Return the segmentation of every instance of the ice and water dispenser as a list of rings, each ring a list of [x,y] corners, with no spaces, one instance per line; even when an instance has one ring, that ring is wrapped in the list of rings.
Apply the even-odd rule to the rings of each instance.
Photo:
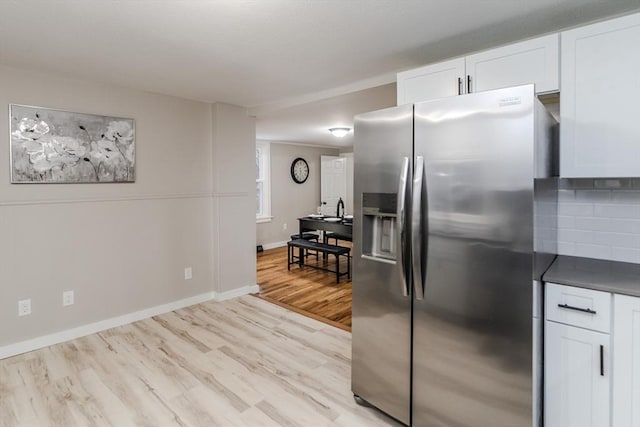
[[[362,216],[363,234],[362,253],[367,258],[373,258],[384,262],[395,261],[396,257],[396,219],[397,194],[393,193],[363,193],[362,206]]]

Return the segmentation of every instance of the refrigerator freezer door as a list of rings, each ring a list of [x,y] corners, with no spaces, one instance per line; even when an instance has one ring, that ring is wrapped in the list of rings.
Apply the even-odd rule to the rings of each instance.
[[[415,155],[424,157],[424,184],[427,201],[422,212],[421,244],[426,275],[423,300],[413,300],[413,427],[478,427],[532,427],[532,290],[534,135],[534,90],[532,85],[438,100],[415,105]]]
[[[355,203],[354,222],[352,353],[352,391],[356,395],[405,424],[410,422],[411,298],[407,295],[410,276],[407,261],[403,267],[401,259],[407,260],[408,245],[407,238],[408,218],[398,218],[398,215],[408,215],[408,210],[397,204],[410,199],[410,162],[413,146],[413,105],[409,105],[355,116],[354,130],[354,199]],[[398,194],[403,188],[407,194]]]

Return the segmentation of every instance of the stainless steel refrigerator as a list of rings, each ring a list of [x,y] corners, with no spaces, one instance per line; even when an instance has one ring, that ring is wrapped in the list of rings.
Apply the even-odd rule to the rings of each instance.
[[[554,149],[555,122],[535,96],[533,84],[436,100],[358,115],[355,119],[354,168],[354,217],[352,390],[358,402],[371,404],[403,423],[417,427],[530,427],[537,422],[535,364],[533,353],[533,280],[539,278],[555,255],[555,210]]]

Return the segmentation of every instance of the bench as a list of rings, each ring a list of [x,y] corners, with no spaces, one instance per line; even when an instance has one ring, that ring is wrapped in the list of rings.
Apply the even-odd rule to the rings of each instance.
[[[300,239],[310,241],[314,241],[318,242],[319,236],[318,234],[310,232],[304,232],[300,234],[292,234],[290,237],[291,240],[295,240]],[[310,256],[308,248],[307,250],[305,250],[306,255],[304,256],[308,257]],[[314,253],[316,260],[318,260],[318,253],[316,250]]]
[[[301,267],[306,266],[334,273],[336,273],[336,281],[340,284],[340,277],[346,275],[350,280],[351,276],[351,256],[350,254],[351,248],[306,240],[302,239],[297,239],[287,242],[288,248],[288,271],[292,264],[297,264]],[[336,269],[334,270],[320,266],[304,263],[305,257],[303,252],[306,250],[314,250],[329,255],[334,255],[336,259]],[[347,261],[347,272],[340,272],[340,256],[346,257]],[[296,247],[301,252],[296,256],[295,251]]]

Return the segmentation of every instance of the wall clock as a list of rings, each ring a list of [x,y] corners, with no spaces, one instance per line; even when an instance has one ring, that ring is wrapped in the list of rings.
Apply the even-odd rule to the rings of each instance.
[[[291,167],[291,176],[294,181],[299,184],[304,183],[308,179],[309,173],[309,168],[308,164],[304,158],[298,157],[292,162]]]

